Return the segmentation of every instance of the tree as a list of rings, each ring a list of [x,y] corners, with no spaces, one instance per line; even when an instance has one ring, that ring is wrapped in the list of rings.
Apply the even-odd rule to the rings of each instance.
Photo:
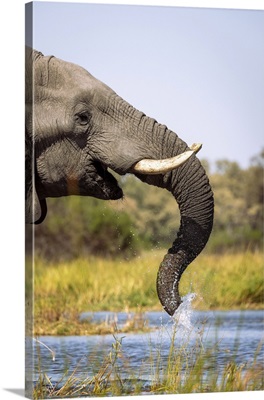
[[[137,228],[137,232],[144,244],[148,243],[155,246],[167,246],[171,244],[175,237],[177,228],[180,222],[180,215],[177,204],[171,193],[166,190],[152,186],[143,183],[132,175],[131,175],[123,182],[122,187],[125,194],[124,205],[126,210],[133,219]]]
[[[245,194],[245,198],[247,206],[250,219],[250,224],[253,229],[257,229],[263,232],[263,215],[264,193],[264,178],[263,174],[264,168],[264,150],[263,148],[259,155],[255,156],[251,161],[251,165],[247,172],[246,179],[246,183],[247,189]]]

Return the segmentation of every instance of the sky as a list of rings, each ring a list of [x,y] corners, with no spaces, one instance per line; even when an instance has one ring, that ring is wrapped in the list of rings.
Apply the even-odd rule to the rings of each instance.
[[[242,168],[247,168],[252,157],[259,154],[264,145],[264,11],[231,9],[222,9],[129,5],[111,5],[76,3],[33,2],[33,47],[46,55],[51,55],[80,65],[109,86],[118,94],[135,107],[175,132],[187,143],[200,142],[204,145],[199,156],[208,160],[212,166],[216,160],[226,159],[238,162]]]

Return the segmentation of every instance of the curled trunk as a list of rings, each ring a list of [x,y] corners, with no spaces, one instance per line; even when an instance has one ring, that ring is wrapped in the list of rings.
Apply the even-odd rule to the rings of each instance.
[[[146,183],[164,188],[170,191],[178,203],[181,217],[180,227],[172,246],[168,251],[160,265],[157,278],[157,290],[159,298],[165,310],[168,314],[173,315],[180,304],[181,300],[179,293],[179,282],[182,274],[186,268],[204,248],[207,242],[211,232],[213,224],[214,203],[212,191],[205,170],[196,156],[192,155],[183,165],[176,169],[163,175],[147,176],[136,174],[140,179]],[[161,142],[162,154],[155,154],[154,156],[160,158],[167,158],[185,152],[189,147],[174,133],[166,129],[164,133],[164,127],[158,124],[153,130],[155,138],[155,143]]]

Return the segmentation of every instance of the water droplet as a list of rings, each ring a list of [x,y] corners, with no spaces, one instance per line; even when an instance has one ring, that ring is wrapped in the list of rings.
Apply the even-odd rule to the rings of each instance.
[[[188,293],[187,295],[182,298],[182,302],[172,317],[174,324],[177,324],[177,327],[183,330],[187,333],[191,333],[194,329],[194,325],[192,323],[191,319],[193,315],[192,301],[193,301],[197,294],[193,293]]]

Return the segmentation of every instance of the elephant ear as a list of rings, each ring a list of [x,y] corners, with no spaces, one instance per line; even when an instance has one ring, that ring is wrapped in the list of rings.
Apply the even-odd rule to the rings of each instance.
[[[45,218],[47,211],[46,199],[40,200],[36,190],[37,182],[35,174],[35,160],[33,155],[34,151],[32,128],[33,124],[32,117],[33,112],[32,108],[33,94],[32,96],[33,80],[33,75],[32,70],[34,61],[43,56],[42,53],[37,52],[26,46],[25,57],[25,123],[26,121],[25,130],[25,222],[37,224],[42,222]]]
[[[25,198],[25,223],[31,223],[38,224],[42,222],[45,218],[47,213],[46,199],[40,200],[36,189],[35,178],[34,169],[35,171],[34,165],[34,161],[32,157],[32,149],[31,142],[28,138],[26,133],[26,140],[25,163]]]
[[[32,186],[28,188],[26,195],[25,214],[25,222],[28,223],[40,224],[45,218],[47,213],[46,199],[40,200],[36,192],[35,185],[30,185]]]

